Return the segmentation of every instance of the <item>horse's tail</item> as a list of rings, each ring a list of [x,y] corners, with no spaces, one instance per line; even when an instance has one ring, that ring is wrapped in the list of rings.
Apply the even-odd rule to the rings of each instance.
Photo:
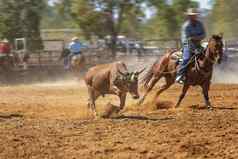
[[[154,62],[148,71],[142,78],[141,83],[143,87],[143,88],[147,88],[149,83],[153,77],[154,75],[159,76],[160,76],[161,73],[163,73],[168,64],[170,56],[172,55],[172,53],[170,50],[163,56],[162,56],[160,60],[158,59]]]
[[[154,74],[153,70],[156,64],[157,65],[159,61],[160,60],[156,60],[152,65],[150,68],[142,78],[141,82],[143,87],[146,88],[148,87],[148,84],[152,78]]]

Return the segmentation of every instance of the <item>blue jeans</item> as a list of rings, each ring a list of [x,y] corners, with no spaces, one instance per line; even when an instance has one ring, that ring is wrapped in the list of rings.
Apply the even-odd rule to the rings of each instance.
[[[177,76],[184,76],[186,72],[186,70],[188,63],[189,62],[191,57],[192,57],[192,53],[195,48],[196,50],[196,46],[194,44],[190,43],[191,44],[187,44],[183,45],[183,61],[179,68],[177,72]]]
[[[70,59],[69,55],[65,57],[64,58],[64,66],[65,70],[68,70],[70,67]]]

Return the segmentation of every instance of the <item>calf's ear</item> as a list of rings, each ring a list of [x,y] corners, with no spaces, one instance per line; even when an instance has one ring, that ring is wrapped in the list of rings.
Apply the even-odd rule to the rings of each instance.
[[[118,69],[118,73],[122,75],[123,76],[127,75],[126,74],[122,72],[119,70]]]

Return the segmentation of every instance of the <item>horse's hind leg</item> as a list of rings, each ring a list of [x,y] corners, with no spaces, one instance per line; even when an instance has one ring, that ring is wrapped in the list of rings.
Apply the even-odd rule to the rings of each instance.
[[[185,85],[187,84],[183,85],[183,89],[181,95],[180,94],[179,99],[175,107],[176,108],[179,106],[186,94],[188,89],[189,89],[189,85]]]
[[[170,76],[165,76],[165,82],[167,82],[163,85],[161,87],[156,93],[155,98],[154,96],[154,100],[156,100],[160,94],[166,90],[174,83],[174,79]]]
[[[155,85],[160,79],[162,76],[160,75],[158,76],[153,76],[151,81],[149,85],[146,89],[145,93],[141,99],[139,100],[138,105],[142,104],[144,101],[146,97]]]

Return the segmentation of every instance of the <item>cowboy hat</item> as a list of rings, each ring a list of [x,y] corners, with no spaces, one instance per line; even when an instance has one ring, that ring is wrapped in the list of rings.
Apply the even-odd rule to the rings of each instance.
[[[189,16],[190,15],[198,15],[199,13],[199,11],[195,8],[188,8],[186,13],[185,14]]]
[[[3,39],[2,42],[6,43],[10,42],[6,39]]]
[[[79,40],[79,38],[78,37],[74,37],[73,36],[72,41]]]

